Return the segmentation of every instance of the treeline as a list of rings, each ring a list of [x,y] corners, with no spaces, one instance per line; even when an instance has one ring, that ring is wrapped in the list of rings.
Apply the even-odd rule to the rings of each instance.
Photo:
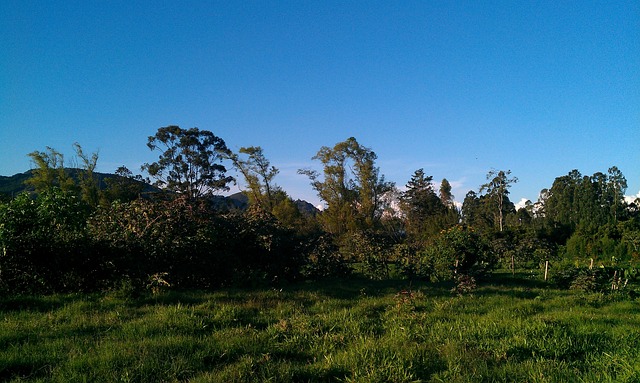
[[[487,182],[465,196],[461,209],[455,205],[450,183],[445,179],[438,184],[420,168],[414,172],[402,193],[378,171],[376,154],[353,138],[319,150],[313,158],[321,164],[322,172],[300,169],[328,208],[316,214],[300,211],[292,199],[275,182],[279,170],[271,165],[260,147],[244,147],[234,154],[221,138],[208,131],[170,126],[159,129],[146,145],[159,153],[158,161],[142,166],[148,180],[121,166],[114,177],[100,183],[94,173],[99,155],[84,153],[80,145],[74,144],[76,169],[71,173],[62,154],[51,148],[29,154],[35,165],[28,192],[0,203],[0,291],[7,293],[27,293],[87,291],[126,287],[136,291],[157,291],[164,288],[211,288],[260,284],[276,284],[356,273],[378,279],[397,274],[416,280],[455,281],[454,289],[461,293],[473,289],[477,279],[498,266],[517,269],[540,270],[540,266],[550,261],[558,272],[558,281],[596,281],[596,272],[559,266],[563,265],[589,265],[589,270],[633,270],[639,260],[640,226],[638,203],[625,203],[626,180],[617,167],[585,177],[576,170],[555,179],[551,187],[542,191],[539,200],[517,210],[509,198],[509,189],[517,180],[510,171],[492,170],[487,173]],[[236,180],[227,174],[229,165],[239,172],[250,206],[241,210],[214,197]],[[147,182],[154,182],[156,192],[143,191]]]

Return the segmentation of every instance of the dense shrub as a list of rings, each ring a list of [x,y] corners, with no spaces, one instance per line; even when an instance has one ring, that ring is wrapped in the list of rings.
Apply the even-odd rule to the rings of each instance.
[[[409,279],[420,278],[420,265],[418,251],[414,247],[404,243],[395,245],[393,251],[394,252],[393,256],[396,263],[398,272],[404,277]]]
[[[230,285],[273,284],[300,278],[309,253],[315,256],[315,273],[307,266],[306,275],[331,274],[339,268],[331,263],[328,249],[318,240],[307,245],[293,230],[282,226],[270,215],[256,210],[224,212],[218,211],[206,201],[178,198],[141,199],[126,203],[116,202],[92,210],[77,196],[54,189],[34,197],[26,194],[0,205],[0,290],[9,293],[38,293],[95,290],[126,285],[135,290],[172,287],[179,288],[211,288]]]
[[[337,277],[349,275],[352,271],[349,265],[340,251],[333,238],[329,235],[323,235],[309,235],[302,238],[302,251],[305,256],[305,262],[302,268],[302,276],[308,279],[315,280],[330,277]]]
[[[467,275],[475,278],[489,272],[495,265],[497,260],[481,237],[471,229],[463,226],[456,226],[444,231],[443,230],[420,255],[416,269],[419,276],[436,281],[451,280],[460,275]]]
[[[90,288],[96,284],[95,255],[89,251],[90,245],[86,230],[86,220],[90,212],[86,204],[74,195],[54,188],[41,194],[36,199],[24,193],[5,204],[0,205],[0,288],[6,291],[19,292],[75,291]]]
[[[352,262],[360,266],[360,270],[364,276],[371,279],[378,280],[389,277],[390,267],[390,263],[393,252],[393,247],[390,240],[383,234],[374,232],[371,230],[365,231],[357,230],[353,230],[342,235],[340,239],[340,251],[348,259]]]
[[[599,267],[591,269],[586,267],[579,267],[565,266],[552,277],[552,281],[559,287],[590,292],[618,290],[625,287],[629,281],[634,282],[637,280],[638,271],[634,268],[627,268]]]
[[[96,214],[90,223],[92,238],[110,253],[117,273],[141,284],[154,275],[163,275],[163,279],[175,287],[196,288],[208,288],[234,284],[272,283],[297,278],[302,264],[292,232],[279,226],[271,216],[254,211],[220,213],[205,203],[181,199],[164,201],[148,201],[140,200],[125,204],[115,203]]]

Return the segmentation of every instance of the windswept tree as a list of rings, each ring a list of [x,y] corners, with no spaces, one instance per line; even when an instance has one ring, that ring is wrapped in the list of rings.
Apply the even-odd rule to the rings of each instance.
[[[100,200],[100,187],[99,182],[95,174],[95,169],[97,165],[98,157],[99,157],[97,152],[89,155],[84,152],[80,144],[76,142],[73,144],[77,157],[81,162],[81,168],[78,174],[78,182],[83,200],[92,207],[96,207]]]
[[[53,187],[57,187],[64,191],[69,191],[74,188],[75,184],[73,180],[66,171],[64,159],[64,155],[53,148],[47,146],[45,151],[35,151],[28,154],[35,166],[32,172],[32,177],[26,181],[26,184],[34,188],[36,193],[40,193],[51,190]]]
[[[323,167],[323,174],[309,169],[301,169],[298,173],[306,175],[310,178],[312,187],[316,190],[320,198],[328,204],[328,209],[323,213],[322,218],[326,231],[335,234],[343,234],[348,231],[356,229],[365,230],[375,228],[381,217],[385,207],[385,194],[393,190],[394,184],[385,180],[383,176],[379,174],[379,168],[375,166],[376,154],[370,149],[359,144],[355,138],[351,137],[345,141],[337,144],[332,148],[323,146],[313,158],[321,163]]]
[[[271,212],[276,204],[276,196],[281,195],[279,186],[275,185],[273,180],[279,171],[276,167],[271,165],[269,161],[264,155],[262,148],[253,146],[249,147],[241,147],[238,153],[246,155],[246,158],[242,158],[236,154],[230,154],[230,158],[235,168],[241,173],[245,180],[250,204],[257,206],[265,211]]]
[[[177,126],[166,126],[158,129],[155,135],[148,138],[147,146],[152,150],[159,150],[161,153],[157,162],[143,164],[142,170],[147,171],[150,176],[156,180],[155,185],[191,198],[210,196],[213,192],[221,190],[228,190],[228,184],[234,179],[226,174],[226,167],[220,162],[225,158],[229,158],[230,152],[224,141],[209,131],[201,130],[197,128],[183,129]]]
[[[510,204],[508,199],[509,189],[514,183],[518,182],[517,177],[510,177],[512,171],[508,170],[506,171],[493,169],[488,172],[486,178],[488,182],[484,184],[480,187],[480,192],[485,192],[487,197],[495,203],[496,211],[500,231],[503,232],[503,227],[505,208],[513,204]]]

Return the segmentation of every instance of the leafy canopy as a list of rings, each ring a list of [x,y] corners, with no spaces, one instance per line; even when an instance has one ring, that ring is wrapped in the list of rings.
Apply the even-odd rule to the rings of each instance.
[[[190,198],[197,198],[210,195],[216,190],[228,190],[227,184],[233,181],[232,177],[225,175],[226,167],[220,163],[223,158],[229,158],[230,152],[223,139],[216,136],[212,132],[196,128],[184,129],[177,126],[166,126],[158,129],[155,135],[148,138],[147,146],[152,150],[160,150],[161,154],[158,161],[150,164],[146,163],[142,166],[142,170],[147,171],[151,177],[156,180],[155,185],[184,195]]]

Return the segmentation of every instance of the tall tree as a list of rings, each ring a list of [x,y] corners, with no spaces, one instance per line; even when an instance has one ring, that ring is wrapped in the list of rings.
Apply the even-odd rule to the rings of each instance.
[[[488,182],[482,185],[479,192],[486,192],[486,194],[491,200],[495,201],[499,226],[499,230],[503,232],[503,226],[505,207],[507,206],[509,190],[512,184],[516,183],[518,181],[517,177],[510,177],[511,173],[510,169],[506,171],[493,169],[488,172],[486,178]]]
[[[577,212],[577,205],[574,201],[577,193],[576,191],[582,181],[583,177],[579,171],[574,169],[565,176],[557,177],[554,181],[552,186],[548,191],[544,200],[544,207],[546,218],[554,227],[558,225],[564,225],[574,227],[578,224],[579,220]]]
[[[97,165],[98,157],[99,157],[97,151],[90,156],[84,152],[80,144],[76,142],[73,145],[77,156],[81,162],[81,167],[78,176],[78,181],[80,188],[82,199],[88,204],[94,208],[98,205],[100,198],[100,189],[99,182],[94,173]]]
[[[375,227],[379,220],[385,207],[384,195],[394,189],[394,184],[386,181],[375,165],[376,155],[373,151],[359,144],[355,138],[351,137],[345,141],[337,144],[332,148],[323,146],[313,158],[321,162],[323,169],[323,178],[318,171],[307,169],[301,169],[298,173],[306,175],[310,178],[312,187],[316,190],[320,198],[327,203],[328,209],[323,213],[322,218],[326,230],[335,234],[342,234],[352,229],[370,229]]]
[[[595,229],[604,224],[618,222],[620,215],[626,213],[624,195],[627,185],[626,179],[616,166],[609,168],[608,175],[598,171],[591,176],[583,176],[578,170],[572,170],[568,175],[556,178],[544,203],[544,207],[548,220],[555,224],[569,225],[573,230],[578,226],[589,226]]]
[[[475,191],[471,190],[466,195],[463,201],[462,210],[461,208],[462,222],[466,225],[471,226],[479,230],[489,230],[495,227],[495,217],[493,211],[493,207],[488,205],[489,198],[484,195],[478,195]]]
[[[411,179],[406,186],[406,191],[401,194],[400,201],[400,206],[406,217],[406,222],[407,232],[417,239],[434,235],[442,229],[440,219],[444,214],[447,208],[435,192],[432,181],[434,177],[425,175],[423,169],[418,169],[414,173]]]
[[[279,171],[277,168],[271,165],[269,161],[264,155],[262,148],[253,146],[249,147],[241,147],[238,153],[248,155],[244,160],[234,153],[229,156],[235,167],[243,176],[245,180],[249,198],[251,204],[256,205],[265,211],[271,212],[276,204],[276,197],[280,188],[272,182]]]
[[[220,162],[225,158],[229,158],[230,152],[223,140],[211,132],[197,128],[183,129],[177,126],[166,126],[158,129],[155,135],[148,138],[147,146],[152,150],[159,150],[161,153],[157,162],[143,164],[142,170],[147,171],[150,176],[156,180],[156,185],[192,198],[207,196],[218,190],[228,190],[228,185],[234,178],[226,175],[226,167]]]
[[[627,187],[627,180],[619,169],[615,166],[608,169],[608,178],[607,193],[611,201],[610,205],[614,221],[617,222],[620,214],[623,210],[625,204],[624,197]]]
[[[439,193],[440,197],[440,199],[444,205],[450,208],[454,207],[454,197],[452,193],[452,187],[448,180],[445,177],[441,182]]]

